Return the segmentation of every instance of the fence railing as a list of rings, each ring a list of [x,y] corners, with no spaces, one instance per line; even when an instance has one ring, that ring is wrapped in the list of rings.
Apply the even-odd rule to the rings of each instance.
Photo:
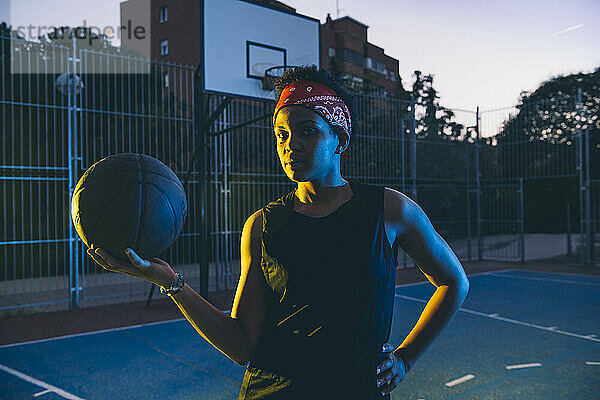
[[[183,274],[196,289],[205,283],[199,253],[207,252],[209,291],[235,288],[240,268],[240,237],[243,224],[250,214],[295,187],[283,172],[276,151],[271,121],[272,101],[197,93],[195,67],[151,61],[128,56],[50,45],[44,56],[25,49],[27,41],[0,37],[0,81],[0,200],[2,204],[0,230],[0,310],[8,312],[62,308],[147,298],[151,284],[103,270],[84,254],[83,244],[75,234],[70,218],[70,197],[75,184],[88,166],[109,155],[125,152],[144,153],[160,159],[180,176],[188,197],[188,215],[182,234],[162,257]],[[456,110],[448,121],[461,135],[450,137],[425,131],[412,102],[391,98],[357,96],[355,118],[360,129],[351,138],[348,161],[342,163],[343,178],[392,187],[408,195],[424,209],[435,227],[461,260],[492,259],[520,261],[574,254],[582,265],[594,265],[599,260],[600,177],[591,165],[599,165],[598,128],[590,122],[580,94],[516,107],[485,112]],[[57,78],[66,73],[83,83],[66,89],[57,85]],[[214,116],[206,126],[198,126],[198,104],[206,104],[205,116]],[[400,268],[414,267],[411,258],[399,249]],[[8,55],[21,51],[30,55],[20,59],[15,71]],[[201,193],[205,193],[204,226],[200,227],[202,208]],[[46,73],[31,73],[28,62]],[[206,243],[200,243],[201,229],[206,230]],[[198,141],[198,133],[203,129],[204,143]],[[202,161],[207,176],[200,175]]]

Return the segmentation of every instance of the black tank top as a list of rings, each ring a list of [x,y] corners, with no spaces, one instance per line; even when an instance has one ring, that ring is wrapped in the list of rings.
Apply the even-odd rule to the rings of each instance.
[[[238,400],[263,399],[319,399],[332,398],[379,399],[383,398],[376,386],[376,366],[383,359],[382,346],[389,338],[394,300],[395,277],[397,254],[393,252],[386,235],[383,208],[384,187],[349,181],[353,196],[330,214],[321,218],[305,216],[292,209],[295,190],[263,207],[262,257],[261,266],[269,289],[265,323],[262,335],[247,367]]]

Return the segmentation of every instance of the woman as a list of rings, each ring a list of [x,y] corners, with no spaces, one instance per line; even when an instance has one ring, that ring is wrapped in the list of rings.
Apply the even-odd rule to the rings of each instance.
[[[420,207],[405,195],[390,188],[345,181],[340,174],[340,159],[345,159],[352,132],[352,98],[324,71],[313,66],[290,69],[276,83],[278,99],[273,118],[277,152],[285,174],[297,184],[297,188],[252,214],[245,223],[241,239],[241,273],[230,316],[215,308],[190,287],[163,261],[157,258],[142,260],[129,248],[126,252],[132,263],[125,265],[99,249],[89,249],[88,254],[104,268],[142,278],[157,285],[172,298],[199,334],[228,357],[241,365],[248,364],[238,399],[323,399],[328,398],[375,399],[386,398],[456,313],[467,295],[469,282],[459,261],[448,245],[437,233]],[[414,260],[424,274],[437,288],[412,331],[394,351],[381,349],[389,337],[393,309],[397,251],[399,246]]]

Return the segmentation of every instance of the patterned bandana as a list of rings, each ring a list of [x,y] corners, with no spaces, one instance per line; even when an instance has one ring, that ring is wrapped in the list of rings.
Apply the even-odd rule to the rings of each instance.
[[[332,90],[326,86],[320,83],[311,81],[299,81],[286,86],[282,92],[273,115],[273,123],[274,125],[277,114],[283,107],[291,105],[301,105],[309,108],[318,114],[331,125],[339,127],[350,137],[351,133],[351,119],[349,110],[347,106],[339,96]],[[341,155],[342,159],[348,160],[347,149]]]

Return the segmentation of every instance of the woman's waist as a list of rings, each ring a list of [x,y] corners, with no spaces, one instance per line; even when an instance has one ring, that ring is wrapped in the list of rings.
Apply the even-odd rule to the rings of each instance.
[[[267,365],[257,360],[250,361],[247,372],[253,377],[249,386],[274,387],[278,385],[285,386],[286,393],[307,395],[305,398],[321,399],[342,398],[349,398],[365,400],[380,399],[380,394],[376,387],[376,374],[368,374],[363,371],[350,369],[347,363],[340,363],[332,357],[325,362],[316,363],[305,369],[296,369],[292,371],[281,370],[280,366]]]
[[[335,331],[324,328],[319,331],[320,335],[306,336],[282,329],[266,329],[252,357],[252,364],[268,370],[279,371],[284,374],[293,375],[320,376],[328,373],[333,364],[346,375],[370,375],[370,370],[374,374],[378,360],[381,359],[381,345],[368,338],[361,338],[354,336],[351,331],[345,334],[335,335]]]

